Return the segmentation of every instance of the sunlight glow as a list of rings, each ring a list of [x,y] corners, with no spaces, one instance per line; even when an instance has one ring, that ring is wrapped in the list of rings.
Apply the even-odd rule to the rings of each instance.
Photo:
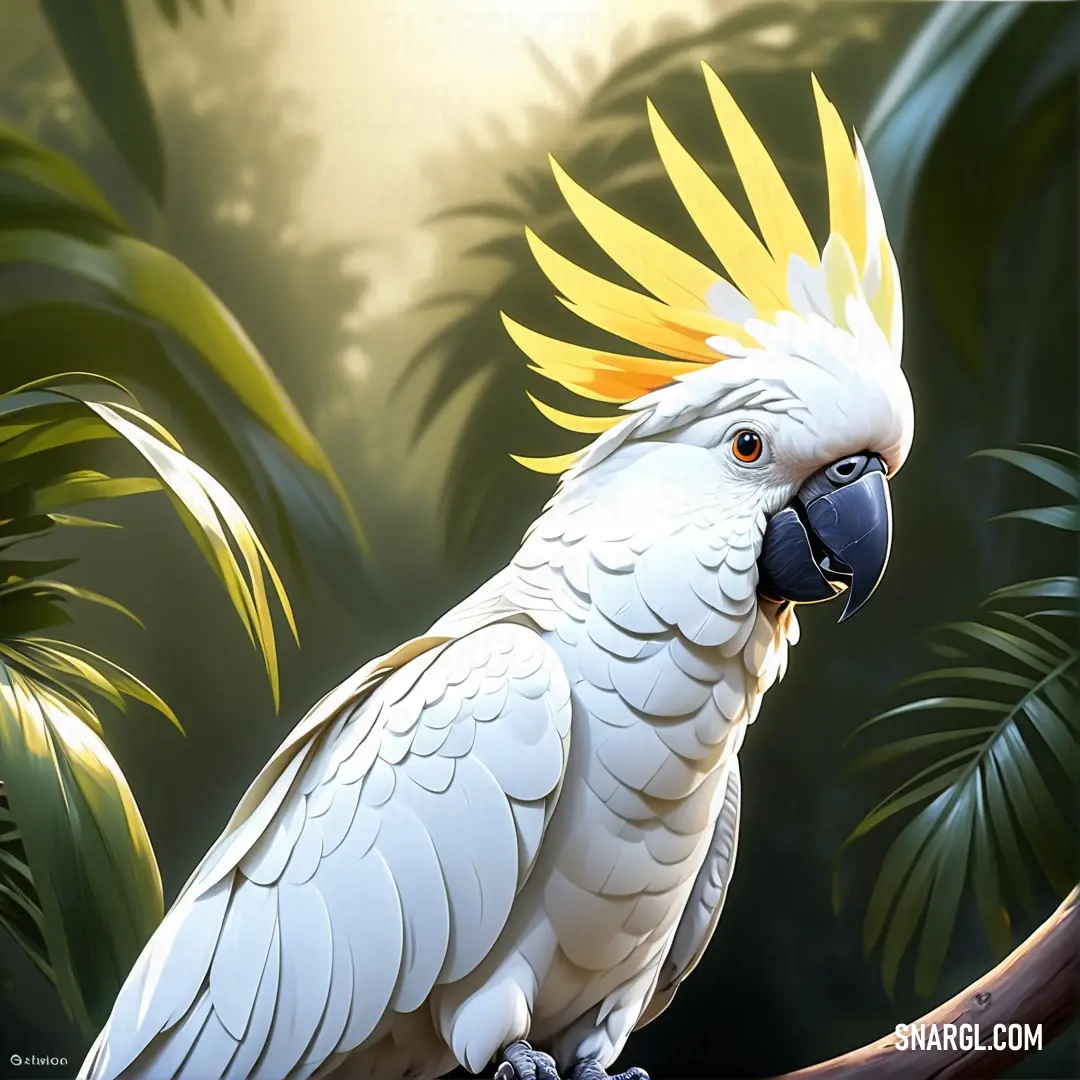
[[[548,45],[568,43],[573,44],[579,39],[584,25],[595,18],[596,11],[604,6],[603,0],[487,0],[493,18],[505,19],[508,24],[518,26],[522,33],[541,37]]]
[[[319,4],[277,0],[272,17],[284,26],[283,46],[275,68],[281,84],[295,88],[311,105],[309,121],[321,137],[320,165],[312,182],[308,204],[309,222],[320,238],[342,239],[342,234],[371,236],[373,222],[384,236],[400,236],[427,211],[438,193],[438,181],[427,166],[431,154],[459,145],[463,135],[488,140],[490,117],[497,116],[514,138],[525,135],[531,105],[559,105],[559,97],[529,51],[538,47],[558,70],[570,73],[581,54],[593,58],[602,70],[608,63],[613,39],[629,25],[645,30],[661,17],[684,16],[699,23],[711,8],[706,0],[550,0],[320,0]],[[248,18],[258,18],[258,4],[248,3]]]

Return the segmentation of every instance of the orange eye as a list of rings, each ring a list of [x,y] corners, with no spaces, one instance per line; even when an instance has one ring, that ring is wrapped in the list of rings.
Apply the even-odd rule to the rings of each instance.
[[[762,438],[752,430],[745,429],[738,432],[734,437],[731,444],[733,456],[742,463],[752,463],[760,459],[763,449]]]

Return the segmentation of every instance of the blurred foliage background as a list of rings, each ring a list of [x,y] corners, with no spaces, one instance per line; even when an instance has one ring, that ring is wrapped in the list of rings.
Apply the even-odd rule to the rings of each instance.
[[[102,717],[110,743],[138,799],[161,866],[166,903],[174,896],[259,766],[309,703],[365,659],[423,627],[506,560],[553,486],[509,462],[510,451],[539,456],[572,448],[526,401],[531,376],[498,321],[500,307],[535,328],[559,333],[568,320],[526,252],[522,224],[591,269],[606,270],[561,206],[545,160],[549,150],[586,188],[691,252],[702,248],[661,172],[645,123],[645,95],[739,205],[698,67],[704,58],[723,76],[770,148],[819,239],[827,213],[809,70],[868,143],[903,270],[906,366],[916,399],[918,434],[910,462],[894,487],[896,534],[891,570],[853,635],[823,608],[805,613],[803,641],[744,749],[745,809],[738,875],[714,944],[675,1007],[633,1040],[629,1056],[658,1077],[771,1075],[862,1045],[933,1004],[915,993],[907,959],[890,1000],[862,946],[862,913],[893,830],[870,836],[845,858],[841,916],[829,906],[835,849],[884,790],[878,775],[849,776],[843,742],[863,719],[892,705],[891,686],[927,665],[926,633],[942,621],[970,616],[987,593],[1012,581],[1074,572],[1071,535],[987,517],[1038,500],[1024,474],[968,455],[1025,441],[1074,448],[1077,434],[1077,74],[1080,22],[1075,4],[973,4],[926,32],[942,5],[826,0],[591,0],[583,3],[476,0],[202,4],[131,1],[129,9],[156,130],[103,123],[109,90],[93,90],[93,57],[60,49],[48,23],[65,4],[0,6],[0,118],[70,157],[95,180],[135,231],[184,261],[220,295],[265,358],[327,453],[364,527],[371,556],[362,566],[327,522],[325,492],[254,435],[255,459],[286,492],[267,540],[296,610],[302,648],[281,650],[282,709],[277,716],[258,664],[183,532],[146,506],[124,505],[118,518],[152,539],[154,558],[125,558],[90,536],[74,578],[139,610],[147,634],[90,615],[73,639],[125,663],[167,699],[188,733],[114,714]],[[0,940],[0,1062],[16,1052],[82,1057],[86,1040],[66,1022],[50,986],[6,940]],[[953,994],[992,964],[974,898],[965,893],[934,1000]],[[195,455],[214,452],[214,425],[193,415],[176,387],[156,386],[139,395]],[[1071,1077],[1075,1056],[1067,1037],[1014,1070],[1014,1076]],[[1013,917],[1017,941],[1052,910],[1055,891],[1035,880],[1032,906]],[[0,277],[0,307],[42,286],[21,269]],[[87,328],[56,314],[58,351],[94,342]],[[196,385],[220,425],[239,422],[211,385]],[[141,131],[141,151],[124,150],[123,132]]]

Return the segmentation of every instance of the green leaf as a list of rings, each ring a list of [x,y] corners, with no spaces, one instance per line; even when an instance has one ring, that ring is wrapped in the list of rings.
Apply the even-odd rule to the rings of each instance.
[[[79,559],[71,558],[22,560],[0,558],[0,583],[10,583],[15,580],[28,580],[41,577],[45,575],[68,567],[76,563]]]
[[[66,0],[41,0],[41,7],[55,39],[75,80],[92,110],[135,175],[158,204],[164,205],[166,174],[164,151],[157,121],[141,71],[125,0],[94,0],[73,4]]]
[[[939,844],[934,834],[939,824],[939,813],[951,797],[950,792],[944,792],[919,814],[898,836],[887,853],[868,909],[863,942],[865,951],[875,943],[884,923],[888,908],[898,891],[899,897],[885,933],[882,950],[882,978],[887,994],[892,995],[900,962],[913,937],[931,888],[933,867]]]
[[[20,670],[50,689],[55,690],[71,704],[74,700],[81,707],[77,711],[80,717],[99,737],[104,737],[104,731],[96,714],[88,701],[65,680],[63,676],[73,677],[79,674],[75,664],[70,664],[62,670],[59,665],[42,659],[41,653],[27,645],[24,639],[18,638],[6,643],[0,643],[0,655],[12,670]],[[99,685],[94,683],[93,688],[119,710],[124,711],[124,700],[107,681],[101,680]]]
[[[1002,449],[989,449],[975,452],[970,456],[991,458],[1003,461],[1045,481],[1063,492],[1076,498],[1080,498],[1080,477],[1075,469],[1071,469],[1052,461],[1041,455],[1016,450]]]
[[[322,449],[264,359],[222,302],[196,275],[174,257],[130,236],[112,235],[96,245],[76,237],[41,231],[16,230],[0,233],[0,262],[29,262],[52,267],[88,280],[178,335],[190,345],[239,399],[294,455],[325,478],[337,496],[359,540],[362,534],[340,482]]]
[[[1033,443],[1021,443],[1018,445],[1024,449],[1043,453],[1045,455],[1064,458],[1075,463],[1080,463],[1080,454],[1067,448],[1049,444]]]
[[[134,675],[101,655],[71,643],[46,638],[28,637],[19,642],[23,646],[29,646],[39,651],[57,665],[57,670],[63,670],[64,660],[75,666],[74,674],[96,685],[96,681],[90,671],[108,683],[119,693],[146,704],[164,716],[183,734],[183,728],[175,713],[161,697]]]
[[[903,247],[910,208],[921,177],[923,164],[948,118],[994,47],[1023,12],[1023,4],[970,3],[941,5],[925,23],[877,99],[862,132],[878,195],[896,250]]]
[[[0,122],[0,172],[16,175],[58,196],[69,205],[83,209],[111,228],[121,232],[129,232],[129,228],[91,179],[68,158],[28,138],[11,125]]]
[[[978,738],[997,731],[995,727],[980,726],[961,729],[934,732],[897,740],[875,748],[861,755],[851,766],[853,771],[864,771],[902,756],[945,743]],[[1006,711],[1008,706],[1001,706],[1001,711]]]
[[[102,528],[118,530],[124,528],[121,525],[62,513],[51,513],[46,516],[56,524],[67,527],[90,528]]]
[[[967,761],[977,752],[976,748],[966,748],[943,758],[924,768],[891,793],[866,815],[849,835],[838,850],[837,860],[852,843],[895,814],[936,794],[947,788],[964,773],[966,766],[955,762]],[[941,772],[948,764],[954,767]]]
[[[1066,724],[1048,703],[1038,696],[1033,696],[1025,704],[1024,711],[1033,726],[1039,733],[1058,762],[1076,783],[1080,785],[1080,746]]]
[[[958,648],[941,642],[931,641],[926,644],[927,649],[936,655],[948,660],[958,660],[965,659],[968,655],[965,651]]]
[[[1020,691],[1012,701],[943,696],[906,703],[860,725],[860,731],[879,721],[929,709],[966,708],[1000,715],[1000,721],[992,726],[924,732],[871,749],[854,763],[860,769],[939,745],[974,739],[976,744],[942,757],[919,771],[867,814],[837,852],[837,859],[853,841],[901,810],[934,797],[903,830],[886,853],[867,912],[863,938],[867,952],[882,940],[882,980],[891,995],[901,962],[922,920],[914,974],[916,992],[930,994],[938,979],[947,952],[968,872],[991,946],[1000,954],[1011,937],[1000,875],[1007,874],[1024,906],[1032,904],[1032,893],[1013,818],[1042,871],[1059,892],[1068,888],[1076,873],[1068,858],[1073,838],[1024,735],[1034,730],[1073,782],[1080,781],[1080,704],[1077,681],[1072,672],[1080,656],[1065,640],[1021,613],[994,610],[991,614],[1010,629],[970,621],[947,624],[947,628],[989,648],[1038,675],[974,664],[936,669],[907,680],[907,684],[950,678]],[[1061,577],[1018,583],[994,594],[999,598],[1040,598],[1073,592],[1075,579]],[[1024,717],[1032,728],[1019,726]]]
[[[1067,830],[1057,812],[1026,746],[1014,728],[1005,730],[1004,737],[992,747],[990,753],[999,771],[1010,805],[1041,868],[1056,889],[1067,891],[1070,881],[1069,870],[1062,861],[1062,852],[1067,849]]]
[[[4,850],[0,875],[0,927],[8,932],[23,951],[50,981],[54,981],[54,974],[48,961],[47,948],[44,939],[44,919],[32,888],[27,882],[29,871],[24,861],[21,841],[17,833],[5,837],[3,843],[16,850]]]
[[[1072,532],[1080,532],[1080,507],[1074,506],[1049,506],[1016,510],[997,515],[990,520],[995,521],[1014,519],[1029,521]]]
[[[864,955],[869,955],[880,938],[886,925],[887,917],[919,854],[931,836],[935,823],[929,815],[921,814],[908,823],[890,847],[876,881],[864,922],[862,940]],[[939,796],[934,805],[938,804],[943,796]]]
[[[1080,579],[1074,576],[1056,576],[1022,582],[1000,588],[991,592],[984,602],[984,606],[1002,600],[1037,598],[1060,598],[1080,600]]]
[[[886,720],[913,713],[940,709],[1007,713],[1010,707],[998,701],[955,696],[936,696],[907,703],[885,711],[860,724],[844,742],[844,749],[857,736],[867,729]]]
[[[170,404],[170,416],[195,436],[199,458],[250,513],[264,540],[281,543],[300,581],[310,578],[312,570],[350,588],[358,604],[370,599],[355,534],[329,484],[316,477],[250,414],[227,385],[207,373],[206,363],[171,333],[122,304],[104,297],[90,302],[34,302],[0,313],[0,352],[19,355],[18,368],[0,366],[0,389],[9,389],[29,376],[49,381],[73,357],[93,358],[95,369]],[[0,415],[0,437],[12,431],[12,421]],[[104,397],[115,402],[118,396],[79,392],[80,396]]]
[[[1080,704],[1074,686],[1072,690],[1061,682],[1054,680],[1044,681],[1043,691],[1055,709],[1074,729],[1080,731]]]
[[[903,889],[895,912],[889,923],[883,942],[881,972],[882,983],[887,995],[892,1000],[901,961],[914,936],[932,884],[933,863],[931,857],[918,860]]]
[[[1054,655],[1027,640],[994,627],[970,621],[945,623],[943,629],[951,629],[991,647],[1043,674],[1051,670],[1058,659]]]
[[[975,815],[974,791],[966,788],[958,792],[954,804],[940,824],[938,834],[939,852],[935,861],[934,881],[916,959],[914,978],[916,993],[929,995],[936,986],[952,934],[968,868],[968,858]]]
[[[1011,725],[1004,733],[1004,742],[1010,745],[1013,752],[1012,759],[1016,764],[1023,779],[1024,785],[1038,816],[1039,822],[1057,855],[1067,856],[1071,849],[1070,831],[1056,804],[1045,779],[1019,729],[1016,725]],[[1072,871],[1066,868],[1059,875],[1047,874],[1055,888],[1066,893],[1071,886]]]
[[[0,598],[4,605],[10,605],[13,596],[24,594],[35,596],[45,596],[56,595],[75,598],[109,608],[136,622],[140,627],[143,625],[137,616],[120,603],[108,597],[88,589],[52,579],[39,579],[11,584],[0,584]]]
[[[1008,867],[1009,880],[1022,904],[1030,911],[1034,911],[1035,903],[1025,858],[1022,854],[999,769],[992,758],[988,758],[983,776],[994,837],[1002,852],[1004,865]]]
[[[1001,610],[996,610],[991,613],[1007,622],[1012,623],[1024,632],[1039,638],[1050,645],[1061,653],[1067,662],[1060,673],[1063,677],[1079,655],[1059,636],[1024,616],[1013,612]],[[1055,665],[1059,664],[1059,657],[1053,656]]]
[[[63,603],[63,598],[48,590],[24,590],[17,593],[9,593],[0,607],[0,640],[15,638],[25,633],[33,633],[72,622],[72,616]]]
[[[21,434],[0,443],[0,465],[50,449],[85,441],[117,438],[116,434],[93,415],[89,415],[56,422],[40,424]]]
[[[279,680],[274,629],[263,574],[265,568],[295,640],[297,631],[290,603],[274,566],[242,510],[225,488],[203,469],[105,404],[88,401],[87,406],[118,432],[145,458],[158,474],[179,514],[224,585],[249,634],[262,653],[276,706],[279,700]],[[230,545],[230,537],[239,550],[244,566],[243,572]]]
[[[77,718],[59,696],[0,664],[0,756],[4,763],[4,790],[19,831],[43,915],[43,929],[52,973],[69,1014],[87,1035],[93,1034],[106,1020],[116,992],[163,913],[161,884],[149,838],[126,781],[104,743]]]
[[[1012,947],[1011,926],[1008,911],[1000,892],[998,861],[990,829],[988,799],[981,768],[975,773],[975,808],[971,871],[974,892],[986,934],[996,957],[1000,959],[1009,953]]]
[[[151,478],[110,478],[101,476],[71,475],[60,482],[39,488],[33,495],[33,513],[45,514],[83,502],[121,497],[160,490],[160,482]]]

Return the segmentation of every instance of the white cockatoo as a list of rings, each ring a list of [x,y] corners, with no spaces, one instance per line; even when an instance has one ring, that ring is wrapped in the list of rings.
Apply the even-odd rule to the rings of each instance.
[[[820,252],[770,157],[716,74],[704,68],[710,96],[761,235],[752,231],[648,104],[657,149],[675,189],[727,277],[598,202],[553,163],[560,190],[586,231],[648,295],[589,274],[528,233],[534,255],[570,309],[587,321],[653,352],[650,357],[587,348],[545,337],[505,318],[509,332],[540,373],[587,398],[623,405],[611,418],[575,417],[537,402],[555,424],[598,437],[576,455],[521,463],[561,475],[557,490],[509,565],[417,638],[367,664],[316,704],[262,770],[136,963],[79,1075],[96,1080],[121,1078],[430,1080],[461,1066],[519,1080],[600,1080],[633,1032],[665,1009],[711,940],[732,875],[740,814],[739,747],[798,636],[795,605],[846,594],[845,619],[866,601],[882,577],[892,541],[888,481],[908,455],[913,433],[913,402],[900,366],[902,322],[899,279],[867,161],[814,80],[829,190],[830,236]]]

